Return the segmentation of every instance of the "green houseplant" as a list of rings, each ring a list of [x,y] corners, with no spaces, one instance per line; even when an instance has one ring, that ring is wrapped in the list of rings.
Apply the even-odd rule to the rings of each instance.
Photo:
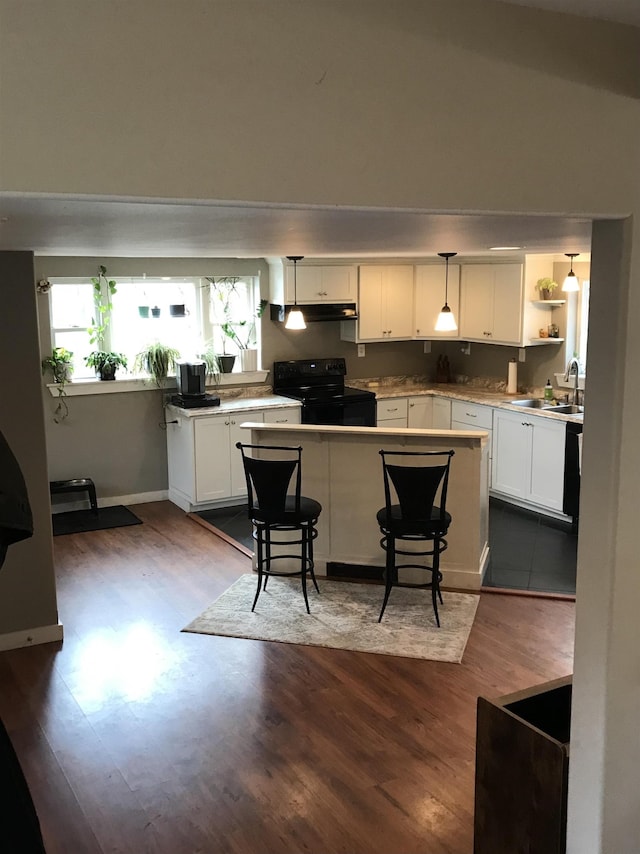
[[[95,315],[92,319],[92,324],[88,329],[90,343],[96,345],[96,349],[85,358],[85,362],[88,366],[93,367],[102,381],[115,380],[116,371],[118,367],[127,368],[127,359],[123,354],[105,350],[105,339],[111,320],[111,314],[113,309],[112,298],[117,291],[116,282],[112,279],[108,279],[105,265],[100,265],[98,269],[98,275],[91,279],[94,291],[94,301]]]
[[[43,359],[41,363],[43,376],[48,372],[51,373],[54,381],[58,386],[58,403],[54,413],[54,421],[58,423],[66,418],[68,414],[68,407],[64,398],[66,395],[65,387],[67,383],[71,382],[73,370],[73,352],[69,351],[63,347],[57,347],[52,350],[51,355]]]
[[[537,280],[535,287],[537,291],[539,291],[541,299],[545,300],[550,299],[553,293],[559,286],[554,280],[548,277],[544,277]]]
[[[153,379],[158,388],[162,388],[164,381],[167,377],[170,371],[175,371],[177,361],[180,357],[179,351],[167,345],[157,342],[153,342],[146,347],[136,355],[134,370],[138,373],[144,372],[150,375]]]
[[[85,363],[89,366],[94,368],[102,381],[115,380],[116,371],[118,367],[127,368],[127,359],[125,355],[120,353],[100,351],[94,351],[85,358]]]

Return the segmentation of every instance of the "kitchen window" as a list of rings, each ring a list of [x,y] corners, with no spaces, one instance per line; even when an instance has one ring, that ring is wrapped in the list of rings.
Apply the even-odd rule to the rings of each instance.
[[[111,297],[112,311],[103,346],[104,350],[122,353],[127,357],[129,375],[133,373],[136,354],[151,342],[160,341],[178,350],[182,359],[197,359],[213,341],[214,353],[238,354],[238,345],[224,333],[224,324],[231,318],[244,339],[250,331],[255,316],[257,277],[249,276],[235,279],[232,296],[226,316],[213,296],[210,279],[206,277],[184,278],[133,278],[115,277],[116,291]],[[74,381],[95,379],[95,371],[85,365],[85,357],[98,346],[91,343],[88,331],[99,313],[96,303],[106,305],[107,293],[97,294],[90,280],[68,279],[51,279],[50,302],[52,347],[64,347],[74,353]]]

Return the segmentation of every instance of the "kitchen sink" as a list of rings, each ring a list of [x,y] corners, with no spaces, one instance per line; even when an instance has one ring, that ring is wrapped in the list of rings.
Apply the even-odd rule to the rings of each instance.
[[[549,403],[543,399],[526,399],[522,400],[516,400],[510,401],[511,405],[528,408],[539,408],[537,409],[553,408]]]
[[[584,414],[584,406],[580,405],[570,404],[563,404],[555,406],[549,408],[553,410],[553,411],[562,414]]]
[[[546,412],[567,415],[580,415],[584,413],[584,405],[564,404],[555,405],[543,399],[525,399],[523,400],[516,400],[510,401],[511,405],[526,408],[543,410]]]

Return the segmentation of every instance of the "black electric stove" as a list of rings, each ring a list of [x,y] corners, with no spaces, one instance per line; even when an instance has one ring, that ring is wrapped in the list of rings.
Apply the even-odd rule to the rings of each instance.
[[[376,401],[374,393],[345,386],[346,362],[344,358],[338,358],[307,360],[294,360],[274,363],[273,372],[273,387],[274,393],[302,401],[301,423],[354,426],[376,426]]]

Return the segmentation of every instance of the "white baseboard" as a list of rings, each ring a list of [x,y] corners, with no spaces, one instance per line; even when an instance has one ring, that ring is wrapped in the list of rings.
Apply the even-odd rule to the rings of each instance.
[[[131,505],[147,503],[158,501],[168,500],[168,490],[160,490],[158,491],[118,496],[104,497],[98,498],[98,507],[107,507],[121,505]],[[70,502],[57,502],[52,505],[52,513],[56,513],[84,509],[89,509],[89,500],[86,498]]]
[[[0,634],[0,651],[5,651],[13,649],[59,641],[63,641],[63,624],[58,624],[45,626],[8,633]]]

